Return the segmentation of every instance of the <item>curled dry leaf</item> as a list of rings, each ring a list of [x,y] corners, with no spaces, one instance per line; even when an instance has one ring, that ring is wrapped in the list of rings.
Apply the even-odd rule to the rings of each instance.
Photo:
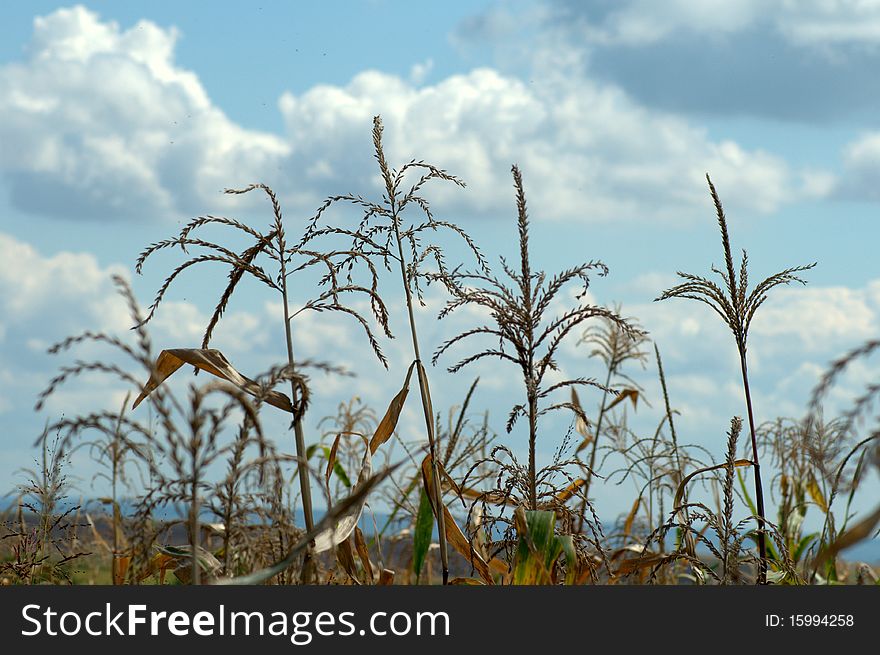
[[[192,555],[193,551],[191,545],[173,546],[160,544],[156,546],[157,553],[151,558],[148,569],[140,576],[139,581],[152,574],[158,573],[160,578],[160,584],[164,582],[166,571],[171,570],[181,583],[189,584],[192,574]],[[208,579],[215,578],[222,569],[222,564],[211,552],[197,545],[195,552],[198,564],[201,570]]]
[[[823,513],[828,514],[828,505],[816,479],[812,472],[811,472],[807,481],[807,490],[813,500]]]
[[[461,488],[461,497],[473,500],[483,501],[490,504],[497,505],[502,505],[514,507],[518,504],[503,493],[495,490],[484,492],[467,487]]]
[[[589,444],[592,440],[592,436],[589,432],[588,423],[586,419],[586,415],[579,400],[579,397],[574,386],[571,386],[571,404],[575,414],[575,430],[582,436],[584,440],[579,447],[579,450]]]
[[[669,555],[660,553],[660,554],[646,552],[639,555],[638,557],[622,560],[618,566],[614,571],[614,577],[618,577],[630,574],[641,569],[655,566],[661,564],[669,559]]]
[[[373,454],[377,449],[391,437],[395,429],[405,402],[407,395],[412,372],[416,362],[413,362],[408,369],[404,383],[401,389],[395,396],[390,403],[370,442],[370,449]]]
[[[321,552],[331,549],[347,539],[351,535],[360,519],[368,496],[364,494],[358,501],[349,505],[346,511],[340,514],[334,524],[326,528],[315,537],[314,552]],[[365,450],[359,475],[352,493],[355,494],[369,480],[372,473],[372,452],[368,446]]]
[[[361,585],[358,578],[350,539],[345,539],[336,546],[336,554],[337,560],[349,577],[356,585]]]
[[[363,534],[359,527],[355,527],[354,534],[355,548],[364,569],[367,581],[372,584],[374,579],[373,568],[369,555],[369,551]]]
[[[220,351],[215,349],[169,349],[161,352],[157,360],[151,377],[132,405],[133,410],[163,382],[185,364],[189,364],[229,382],[252,396],[260,398],[265,402],[285,411],[293,413],[291,400],[281,392],[263,389],[259,384],[237,371]]]
[[[582,478],[578,478],[570,483],[568,486],[557,494],[557,499],[560,503],[564,503],[574,496],[579,488],[586,484],[586,480]]]
[[[627,388],[619,392],[615,398],[606,408],[606,410],[612,409],[627,398],[631,399],[634,409],[637,405],[639,394],[637,389]]]

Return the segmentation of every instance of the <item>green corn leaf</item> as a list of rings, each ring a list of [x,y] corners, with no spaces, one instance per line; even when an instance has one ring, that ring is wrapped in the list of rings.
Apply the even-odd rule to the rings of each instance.
[[[429,497],[422,487],[420,501],[413,540],[413,571],[418,582],[430,545],[433,531],[434,521],[434,517],[432,508]]]
[[[516,563],[514,568],[513,583],[519,585],[547,585],[552,583],[552,572],[556,561],[562,553],[564,546],[554,532],[555,524],[555,513],[550,511],[525,510],[521,507],[515,511],[515,522],[519,537],[516,553]]]

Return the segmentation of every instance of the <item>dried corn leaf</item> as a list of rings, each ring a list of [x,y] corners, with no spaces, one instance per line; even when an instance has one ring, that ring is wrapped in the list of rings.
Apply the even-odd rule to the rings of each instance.
[[[360,518],[368,496],[363,495],[358,502],[352,503],[346,509],[337,519],[334,525],[329,526],[315,537],[314,552],[322,552],[330,549],[348,538],[354,530]],[[359,475],[352,494],[353,495],[369,480],[372,473],[372,452],[368,446],[365,450]]]
[[[593,438],[589,431],[585,413],[581,405],[576,389],[572,385],[571,390],[571,403],[575,410],[575,429],[584,439],[577,450],[579,450],[585,447],[591,443]]]
[[[822,511],[822,512],[827,514],[828,510],[828,506],[820,488],[812,472],[811,472],[806,483],[806,488],[812,499]]]
[[[90,514],[87,512],[85,513],[86,521],[90,529],[94,542],[101,546],[111,553],[113,549],[101,535],[98,530]]]
[[[355,583],[360,586],[360,581],[358,580],[356,567],[350,539],[345,539],[337,545],[336,550],[337,561],[341,564],[342,568]]]
[[[461,497],[473,500],[479,500],[491,504],[497,505],[516,506],[517,504],[514,500],[497,491],[482,492],[473,488],[461,487]]]
[[[606,408],[606,410],[610,410],[628,398],[632,400],[634,409],[637,405],[639,394],[637,389],[628,388],[619,392],[615,398]]]
[[[163,382],[185,364],[189,364],[229,382],[243,391],[261,399],[265,402],[293,414],[292,403],[286,395],[277,391],[264,389],[258,384],[236,370],[218,349],[171,349],[162,351],[157,360],[151,377],[132,405],[133,410]]]
[[[362,532],[359,527],[355,527],[354,533],[355,547],[360,560],[364,568],[367,580],[372,584],[374,577],[372,564],[369,556],[369,552]]]
[[[171,570],[180,581],[185,584],[190,582],[192,574],[192,555],[193,551],[191,545],[176,546],[156,545],[157,552],[150,561],[149,569],[142,578],[156,572],[160,572],[160,582],[164,582],[165,571]],[[223,567],[220,561],[209,551],[197,545],[195,552],[197,563],[202,572],[209,578],[217,576]]]
[[[617,577],[629,574],[641,569],[648,567],[653,567],[666,561],[669,556],[665,554],[655,554],[643,554],[638,557],[633,558],[622,561],[614,571],[614,576]]]
[[[442,482],[443,482],[442,486],[443,490],[452,490],[461,501],[463,505],[465,505],[463,491],[446,470],[444,466],[438,461],[437,463]]]
[[[579,488],[586,484],[586,480],[582,478],[578,478],[572,482],[563,490],[557,494],[557,500],[563,504],[573,497]]]
[[[120,585],[124,584],[131,560],[130,554],[114,553],[112,559],[112,585]]]
[[[323,452],[326,459],[330,459],[331,453],[331,449],[324,444],[316,443],[308,446],[306,450],[306,459],[310,461],[312,457],[319,449]],[[338,461],[336,461],[333,466],[333,471],[346,488],[351,488],[351,482],[344,469]]]
[[[328,454],[327,455],[327,463],[325,471],[325,483],[329,490],[329,483],[332,472],[336,463],[337,453],[340,440],[343,434],[339,433],[335,438]]]
[[[408,391],[412,372],[416,362],[413,362],[408,369],[404,383],[401,389],[395,396],[390,403],[370,442],[370,449],[373,454],[377,449],[391,437],[396,427],[401,412],[404,406]]]

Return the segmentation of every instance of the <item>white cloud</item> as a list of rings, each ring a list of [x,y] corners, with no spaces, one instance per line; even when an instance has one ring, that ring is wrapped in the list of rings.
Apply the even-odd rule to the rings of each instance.
[[[872,200],[880,200],[880,191],[876,182],[880,173],[880,132],[875,131],[862,134],[844,147],[843,152],[843,162],[846,172],[842,178],[838,191],[848,197]]]
[[[823,46],[847,43],[876,44],[880,43],[880,3],[875,0],[810,0],[806,3],[801,0],[781,0],[781,15],[777,21],[778,29],[793,42],[802,45],[818,45]]]
[[[614,4],[614,9],[598,18],[584,17],[584,33],[592,43],[599,45],[621,45],[644,46],[661,40],[675,38],[683,33],[706,35],[722,38],[761,25],[769,26],[795,45],[823,48],[843,44],[880,44],[880,3],[875,0],[740,0],[733,2],[722,0],[704,0],[700,2],[685,0],[669,0],[662,2],[647,0],[630,0]]]
[[[208,198],[216,207],[218,191],[239,181],[252,181],[287,154],[289,146],[273,135],[243,129],[229,120],[208,98],[195,73],[180,68],[173,59],[178,32],[144,20],[124,31],[114,22],[102,22],[97,14],[79,5],[34,19],[34,32],[26,60],[0,67],[0,139],[5,144],[0,157],[0,171],[5,172],[12,202],[24,210],[60,217],[124,220],[164,217],[180,212],[200,212]]]
[[[728,2],[724,0],[709,0],[701,2],[690,2],[686,0],[676,0],[660,3],[649,0],[632,0],[627,3],[622,3],[617,10],[609,14],[601,24],[589,30],[594,41],[601,44],[619,44],[642,45],[660,40],[682,30],[719,34],[730,34],[752,24],[769,3],[756,0],[741,0],[737,2]]]
[[[439,185],[425,192],[458,212],[508,214],[513,203],[508,169],[514,161],[522,166],[534,216],[583,220],[682,220],[705,205],[704,172],[713,173],[729,205],[767,213],[803,195],[822,194],[824,188],[815,174],[805,181],[777,156],[728,141],[713,141],[704,131],[672,115],[646,110],[616,87],[589,79],[566,54],[540,48],[530,82],[484,67],[424,85],[430,62],[414,66],[410,80],[376,71],[363,71],[344,86],[318,85],[300,94],[284,93],[278,104],[286,125],[285,137],[240,128],[211,103],[196,75],[175,63],[176,32],[143,20],[127,30],[80,6],[36,19],[28,59],[0,68],[0,137],[7,145],[0,159],[13,203],[28,211],[74,218],[90,217],[119,220],[176,216],[241,207],[242,201],[217,194],[223,187],[293,175],[300,183],[283,197],[289,211],[313,211],[328,194],[379,191],[370,135],[372,116],[381,113],[386,123],[386,147],[392,164],[420,157],[464,178],[468,190]]]
[[[75,325],[87,321],[92,329],[112,329],[120,326],[117,310],[125,305],[117,299],[110,279],[113,274],[125,276],[126,269],[119,265],[102,268],[93,255],[85,253],[61,252],[51,256],[44,256],[32,246],[0,232],[0,331],[40,323],[57,328]]]
[[[784,161],[766,152],[746,150],[732,141],[713,142],[704,131],[670,115],[651,112],[635,104],[621,90],[580,77],[552,76],[529,84],[486,67],[417,88],[396,77],[375,71],[360,73],[345,87],[318,86],[298,96],[287,92],[279,103],[295,150],[294,167],[308,172],[305,180],[318,189],[339,192],[338,179],[353,180],[355,194],[378,190],[367,127],[375,114],[383,114],[386,153],[392,165],[415,156],[437,164],[468,182],[468,191],[436,187],[429,195],[452,202],[457,210],[509,212],[513,202],[509,177],[510,163],[520,164],[533,217],[581,220],[673,219],[692,215],[705,204],[704,172],[711,171],[725,191],[726,203],[768,213],[804,191]]]
[[[791,347],[793,339],[796,347],[811,352],[826,352],[830,349],[851,347],[880,333],[880,307],[874,302],[868,289],[855,289],[843,287],[807,287],[801,288],[781,288],[774,291],[773,296],[757,313],[752,328],[753,339],[764,337],[772,338],[781,347]]]

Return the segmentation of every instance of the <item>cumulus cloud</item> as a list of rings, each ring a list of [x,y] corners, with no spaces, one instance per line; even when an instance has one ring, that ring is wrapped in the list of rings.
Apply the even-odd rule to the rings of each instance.
[[[289,146],[276,136],[244,129],[232,122],[210,101],[196,74],[177,66],[173,51],[179,35],[174,28],[164,29],[145,19],[125,31],[115,22],[103,22],[97,14],[79,5],[34,19],[34,31],[25,60],[0,67],[0,139],[4,144],[0,162],[13,204],[22,210],[63,218],[83,218],[126,221],[200,211],[207,197],[216,205],[218,192],[233,180],[254,179],[288,153]]]
[[[61,252],[47,257],[31,245],[0,232],[0,325],[0,331],[20,330],[24,327],[42,323],[58,328],[88,325],[99,330],[121,328],[117,309],[125,305],[115,301],[111,275],[125,275],[126,269],[119,265],[101,267],[93,255],[86,253]]]
[[[880,330],[880,282],[875,280],[860,288],[838,286],[826,287],[811,284],[784,286],[774,289],[756,314],[750,328],[749,355],[762,360],[778,357],[816,358],[822,362],[876,336]],[[667,343],[678,343],[684,348],[675,352],[677,356],[699,359],[711,352],[734,347],[730,331],[718,316],[707,307],[687,300],[669,300],[664,302],[639,305],[629,308],[636,316],[643,317],[651,334],[663,346]],[[642,278],[653,279],[653,275],[645,274]]]
[[[806,2],[791,0],[782,0],[780,14],[776,20],[779,31],[793,42],[801,45],[826,46],[845,44],[859,44],[875,47],[880,43],[880,4],[874,0],[810,0]]]
[[[859,289],[843,287],[807,287],[802,289],[792,288],[778,289],[774,294],[774,298],[761,308],[756,316],[752,330],[754,334],[778,339],[780,347],[787,345],[793,337],[798,346],[811,352],[827,352],[833,348],[848,348],[870,338],[874,338],[880,329],[880,307],[872,296],[870,287]]]
[[[880,199],[880,189],[877,184],[878,175],[880,175],[880,132],[873,131],[861,135],[843,148],[843,162],[847,174],[842,179],[836,191],[840,195],[851,198],[876,201]]]
[[[380,190],[371,159],[371,146],[366,128],[374,114],[382,114],[386,125],[386,153],[391,161],[406,161],[415,156],[436,163],[468,182],[468,191],[434,189],[433,196],[452,203],[456,211],[506,212],[511,204],[509,165],[515,161],[521,166],[534,216],[578,220],[654,220],[693,216],[706,200],[703,176],[709,170],[723,182],[728,203],[760,212],[772,211],[788,200],[813,190],[783,160],[767,152],[746,149],[732,141],[712,141],[705,131],[671,115],[653,113],[636,104],[618,89],[582,78],[573,83],[550,77],[530,84],[485,67],[417,88],[394,76],[374,71],[361,73],[345,86],[318,86],[298,96],[287,92],[279,102],[295,152],[291,157],[293,169],[306,171],[305,181],[318,191],[339,192],[337,179],[352,180],[354,193]]]
[[[880,333],[880,282],[875,280],[861,288],[806,286],[777,287],[757,313],[750,331],[748,346],[748,362],[755,401],[763,416],[798,415],[804,413],[811,391],[833,360]],[[707,307],[682,300],[624,307],[625,313],[637,315],[661,350],[670,388],[680,394],[680,402],[690,403],[709,394],[715,399],[707,401],[712,409],[705,417],[719,416],[742,411],[739,364],[733,336],[725,324]],[[851,374],[833,392],[834,406],[839,409],[863,388],[870,376]],[[682,421],[693,426],[698,414],[688,417],[683,414]]]
[[[649,0],[628,0],[627,2],[602,4],[588,7],[576,2],[561,2],[549,3],[554,10],[548,13],[557,17],[580,18],[595,43],[606,44],[644,45],[665,39],[671,39],[682,33],[721,36],[733,34],[760,25],[769,25],[780,35],[794,44],[805,46],[822,46],[847,43],[880,43],[880,3],[870,0],[745,0],[730,3],[723,0],[707,0],[697,3],[686,0],[669,0],[660,4]],[[500,19],[486,17],[478,24],[497,25]]]
[[[279,188],[290,212],[312,212],[328,194],[379,191],[370,138],[371,117],[382,113],[386,124],[386,148],[393,163],[422,158],[461,176],[470,187],[466,190],[438,185],[427,193],[461,215],[506,214],[511,206],[509,167],[515,161],[523,168],[536,217],[582,220],[675,220],[692,215],[705,203],[702,175],[710,170],[725,187],[728,204],[766,213],[795,198],[822,194],[824,189],[771,153],[745,148],[730,140],[714,140],[702,129],[672,115],[647,110],[614,85],[593,80],[563,54],[538,49],[530,81],[485,67],[424,84],[431,63],[416,65],[408,79],[376,71],[363,71],[345,85],[319,85],[298,94],[287,92],[278,101],[286,128],[284,136],[243,129],[213,105],[196,75],[175,63],[176,30],[143,20],[126,30],[80,6],[36,19],[27,59],[0,68],[0,136],[7,144],[0,162],[13,204],[24,210],[61,217],[122,220],[187,215],[242,206],[218,195],[220,189],[246,181],[287,181]]]
[[[499,61],[516,61],[523,41],[538,35],[546,52],[563,50],[586,65],[594,79],[622,87],[637,101],[651,107],[702,117],[709,115],[768,118],[817,124],[856,118],[873,120],[879,96],[871,75],[880,63],[880,2],[851,0],[829,2],[825,0],[758,0],[690,2],[686,0],[605,2],[576,2],[569,0],[546,0],[542,3],[496,3],[480,15],[463,20],[455,34],[456,41],[485,48],[488,43],[499,53]]]

